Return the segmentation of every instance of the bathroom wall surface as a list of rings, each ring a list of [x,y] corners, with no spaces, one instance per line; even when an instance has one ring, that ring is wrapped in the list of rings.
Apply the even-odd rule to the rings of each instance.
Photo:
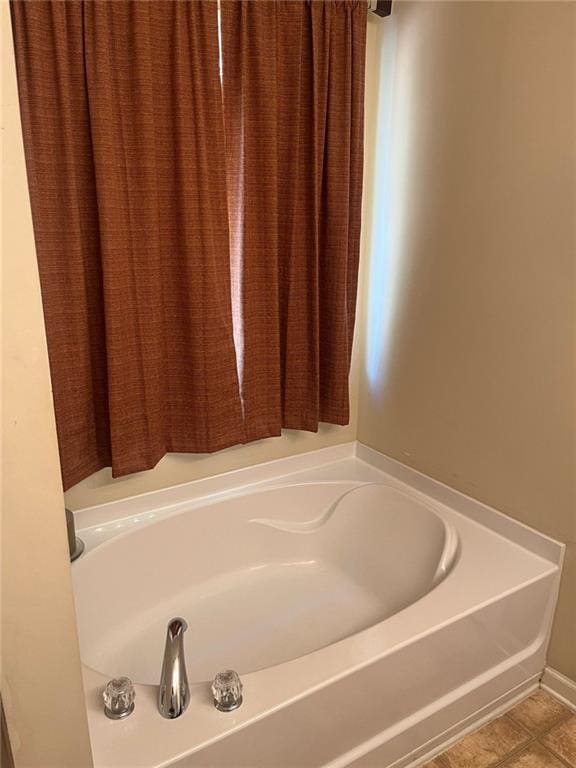
[[[390,23],[374,29],[381,77],[369,95],[377,102],[376,151],[370,182],[373,208],[365,237],[369,255],[363,304],[362,365],[357,439],[568,544],[565,569],[549,655],[549,664],[576,681],[576,204],[576,3],[548,2],[397,2]]]
[[[89,768],[92,764],[78,645],[56,437],[40,292],[26,177],[19,112],[8,2],[0,3],[2,46],[2,223],[3,278],[2,401],[2,568],[1,695],[15,768]]]

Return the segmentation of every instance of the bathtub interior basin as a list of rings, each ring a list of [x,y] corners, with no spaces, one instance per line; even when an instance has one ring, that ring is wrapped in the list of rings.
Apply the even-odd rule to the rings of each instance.
[[[209,681],[220,669],[233,668],[241,674],[256,671],[306,654],[356,633],[403,609],[430,591],[449,572],[457,551],[457,535],[431,508],[385,484],[322,483],[278,488],[235,498],[170,517],[103,544],[82,558],[73,569],[83,663],[108,676],[128,675],[136,683],[156,685],[159,680],[167,620],[176,615],[185,617],[189,628],[184,640],[190,682]]]

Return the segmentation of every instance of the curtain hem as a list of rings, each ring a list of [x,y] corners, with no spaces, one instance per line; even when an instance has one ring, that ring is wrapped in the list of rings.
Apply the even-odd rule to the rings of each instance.
[[[349,425],[349,419],[338,418],[333,420],[323,419],[315,422],[309,421],[304,426],[301,420],[284,419],[281,431],[268,431],[240,442],[236,441],[232,442],[227,441],[218,447],[210,449],[198,449],[194,447],[178,445],[172,445],[153,459],[144,464],[137,462],[114,468],[111,464],[97,461],[90,462],[70,475],[70,479],[64,485],[64,492],[91,475],[103,469],[110,468],[114,479],[154,469],[165,456],[175,453],[200,456],[213,454],[236,446],[247,445],[258,441],[275,437],[281,437],[283,430],[305,431],[312,433],[317,433],[321,424],[330,424],[334,426],[343,427]]]

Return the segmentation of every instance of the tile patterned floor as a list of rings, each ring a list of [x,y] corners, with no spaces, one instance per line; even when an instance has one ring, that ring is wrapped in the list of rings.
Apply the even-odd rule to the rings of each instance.
[[[500,717],[488,723],[478,730],[470,734],[421,768],[576,768],[576,713],[542,690],[538,690]]]

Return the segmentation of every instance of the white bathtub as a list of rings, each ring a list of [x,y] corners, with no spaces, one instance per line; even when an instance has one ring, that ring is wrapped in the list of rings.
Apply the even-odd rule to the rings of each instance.
[[[177,765],[181,768],[299,768],[403,764],[426,754],[459,728],[534,686],[542,669],[558,581],[562,546],[368,449],[352,444],[76,513],[88,551],[73,567],[79,632],[95,768]],[[156,685],[159,679],[167,621],[178,614],[189,622],[184,644],[192,693],[189,709],[177,721],[164,720],[156,710]],[[136,711],[125,721],[109,721],[102,712],[101,689],[109,678],[127,674],[137,685]],[[244,705],[234,713],[218,713],[211,704],[209,682],[217,671],[236,668],[244,683]]]

